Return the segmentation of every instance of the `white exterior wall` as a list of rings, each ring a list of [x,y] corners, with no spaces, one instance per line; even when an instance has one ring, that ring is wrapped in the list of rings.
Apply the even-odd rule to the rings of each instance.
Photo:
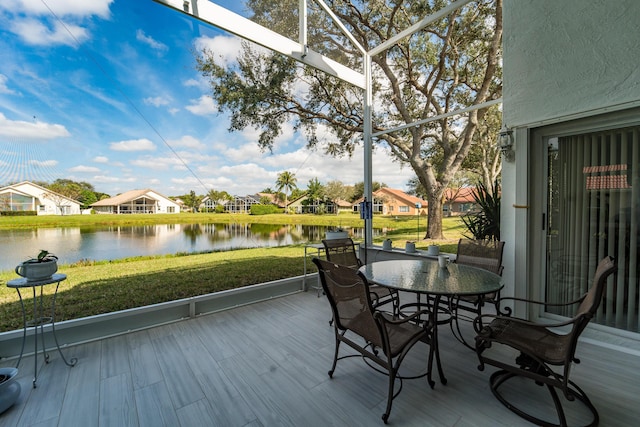
[[[637,22],[640,15],[640,0],[603,1],[587,0],[504,0],[504,53],[503,122],[514,131],[516,159],[512,162],[503,162],[502,180],[503,184],[501,234],[506,243],[504,258],[505,295],[527,296],[531,286],[529,261],[539,255],[542,248],[536,247],[530,234],[531,227],[542,219],[529,211],[531,187],[544,184],[529,181],[530,170],[541,166],[530,162],[529,129],[576,118],[597,115],[607,111],[622,110],[640,105],[640,68],[637,64],[640,36],[640,27]]]
[[[10,187],[18,191],[36,198],[40,205],[44,205],[44,211],[40,210],[39,205],[34,205],[33,210],[37,211],[37,215],[59,215],[61,214],[59,209],[54,201],[44,196],[49,190],[29,182],[23,182]],[[79,203],[70,199],[63,201],[62,206],[67,206],[68,208],[64,215],[76,215],[80,214],[80,203]]]
[[[146,195],[157,200],[157,207],[158,205],[157,213],[169,213],[167,208],[171,206],[175,209],[173,213],[180,213],[181,211],[179,204],[171,200],[160,194],[153,191],[147,191]]]
[[[561,118],[576,114],[589,115],[605,107],[616,109],[627,108],[629,103],[640,104],[640,68],[637,64],[640,36],[640,1],[634,0],[601,1],[591,0],[537,0],[533,1],[513,0],[504,0],[504,78],[503,107],[505,123],[512,128],[548,120],[557,121]]]

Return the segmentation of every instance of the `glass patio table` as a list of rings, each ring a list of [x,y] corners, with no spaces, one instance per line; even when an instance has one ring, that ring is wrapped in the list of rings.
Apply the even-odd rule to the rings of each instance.
[[[425,308],[421,305],[427,305],[430,310],[430,320],[434,326],[432,332],[429,356],[428,375],[429,383],[433,388],[434,384],[431,373],[434,355],[441,382],[446,385],[446,379],[443,372],[438,347],[438,340],[437,327],[439,322],[438,313],[442,297],[481,295],[497,292],[502,289],[503,285],[502,277],[489,271],[461,264],[450,263],[444,268],[440,268],[437,260],[427,259],[423,260],[393,260],[374,262],[363,266],[358,270],[372,283],[392,289],[417,294],[417,303],[402,304],[401,310],[411,307]],[[426,296],[425,301],[421,300],[420,296]]]

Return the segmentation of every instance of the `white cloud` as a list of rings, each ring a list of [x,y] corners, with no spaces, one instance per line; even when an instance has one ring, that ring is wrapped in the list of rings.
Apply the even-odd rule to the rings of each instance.
[[[29,164],[42,167],[52,167],[57,166],[58,162],[57,160],[47,160],[43,161],[37,160],[31,160],[30,159]]]
[[[128,140],[117,142],[113,142],[109,144],[111,150],[118,151],[125,151],[129,152],[136,151],[152,151],[156,150],[155,144],[151,141],[145,138],[134,140]]]
[[[155,170],[166,170],[170,168],[175,169],[179,169],[184,168],[184,164],[176,157],[146,157],[140,159],[132,160],[130,163],[132,166],[145,168]]]
[[[20,11],[29,14],[50,15],[52,10],[56,15],[60,16],[71,15],[79,17],[95,15],[105,18],[109,16],[109,7],[114,0],[93,0],[89,1],[67,0],[58,0],[45,2],[41,0],[3,0],[0,4],[0,9],[5,9],[11,12]]]
[[[29,44],[38,46],[61,45],[76,46],[90,37],[88,30],[82,26],[82,22],[96,16],[106,19],[110,16],[109,8],[114,0],[93,0],[89,1],[67,0],[55,0],[46,2],[41,0],[1,0],[0,5],[0,11],[4,12],[3,19],[9,20],[11,30]]]
[[[191,104],[185,108],[192,113],[199,116],[215,114],[217,113],[217,109],[212,98],[203,94],[199,99],[195,100],[191,100]]]
[[[241,50],[241,39],[234,36],[219,35],[212,38],[204,36],[196,39],[194,43],[197,50],[200,51],[206,48],[209,50],[216,56],[215,59],[218,64],[225,67],[234,62],[236,62],[237,55]]]
[[[8,77],[3,74],[0,74],[0,93],[11,94],[15,94],[15,91],[11,90],[7,85]]]
[[[70,23],[62,23],[55,21],[51,26],[47,26],[44,22],[29,18],[24,19],[15,19],[12,23],[12,31],[22,38],[26,43],[37,46],[62,45],[76,46],[81,43],[89,37],[88,31],[84,28]]]
[[[92,181],[94,182],[101,183],[127,183],[136,182],[136,178],[132,177],[117,177],[102,175],[97,175],[92,177]]]
[[[157,41],[152,37],[145,34],[142,30],[138,29],[136,32],[136,39],[147,45],[159,53],[163,53],[168,51],[168,46],[162,43]]]
[[[184,81],[183,84],[186,87],[190,87],[205,88],[208,86],[206,81],[203,79],[197,79],[191,78]]]
[[[70,136],[70,134],[63,125],[46,123],[37,121],[32,122],[11,120],[6,118],[4,114],[0,113],[0,136],[16,137],[37,140],[47,140],[57,138]]]
[[[100,171],[100,169],[96,167],[95,167],[80,165],[77,166],[69,168],[69,171],[72,172],[95,173]]]
[[[174,148],[179,147],[191,148],[199,150],[203,150],[206,146],[196,138],[190,135],[185,135],[179,139],[171,140],[167,140],[167,142],[170,146]]]
[[[114,161],[109,160],[109,158],[105,156],[97,156],[93,158],[94,163],[105,164],[109,164],[110,166],[119,167],[123,167],[124,165],[122,162]]]
[[[248,159],[253,159],[261,157],[265,155],[260,151],[258,144],[255,142],[248,142],[244,144],[236,146],[230,146],[222,142],[214,143],[214,150],[224,154],[226,159],[232,162],[242,162]]]
[[[169,100],[166,98],[158,96],[159,97],[149,97],[144,99],[143,102],[147,105],[151,105],[157,107],[163,106],[169,104]]]

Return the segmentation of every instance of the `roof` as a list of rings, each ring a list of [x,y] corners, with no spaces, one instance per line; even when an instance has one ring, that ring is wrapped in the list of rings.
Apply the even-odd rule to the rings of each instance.
[[[337,206],[342,207],[351,207],[352,205],[352,203],[343,199],[337,199],[333,201]]]
[[[423,200],[418,197],[408,194],[401,190],[384,187],[380,188],[380,189],[373,193],[374,196],[380,197],[382,193],[386,193],[395,198],[396,199],[401,200],[406,202],[410,205],[414,205],[419,202],[423,207],[427,207],[427,201]]]
[[[476,192],[476,188],[472,187],[463,187],[457,190],[449,189],[445,190],[445,197],[449,203],[453,202],[460,203],[475,203],[474,195]]]
[[[69,197],[56,192],[51,190],[29,181],[24,181],[17,183],[13,184],[0,188],[0,192],[4,193],[10,191],[18,193],[32,197],[40,198],[47,194],[51,194],[61,198],[69,202],[79,206],[82,204],[80,202]],[[42,191],[42,194],[35,194],[29,190],[32,188],[34,188]]]
[[[149,189],[145,189],[143,190],[131,190],[113,197],[101,200],[97,202],[92,204],[91,206],[114,206],[123,204],[140,198],[146,195],[150,192],[154,191]],[[149,196],[150,198],[157,199],[157,197]]]

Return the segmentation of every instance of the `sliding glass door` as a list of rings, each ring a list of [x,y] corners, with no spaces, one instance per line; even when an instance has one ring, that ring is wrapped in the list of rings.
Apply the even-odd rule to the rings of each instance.
[[[601,324],[634,332],[640,331],[639,316],[639,286],[640,240],[640,126],[545,138],[547,149],[547,200],[545,224],[546,236],[546,300],[556,302],[570,302],[586,292],[599,260],[608,255],[615,257],[618,266],[617,271],[609,280],[603,302],[594,321]],[[572,315],[573,311],[564,312],[548,306],[547,312],[564,316]]]

